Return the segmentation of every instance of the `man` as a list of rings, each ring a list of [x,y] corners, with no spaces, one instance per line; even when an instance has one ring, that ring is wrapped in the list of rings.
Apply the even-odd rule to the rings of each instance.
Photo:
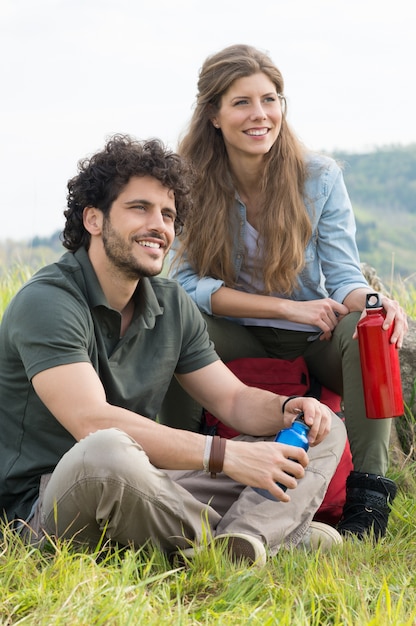
[[[186,214],[190,176],[184,163],[158,141],[140,142],[116,134],[96,155],[79,163],[78,173],[68,184],[68,205],[62,241],[67,251],[58,262],[41,269],[15,296],[4,316],[0,331],[0,508],[5,518],[31,540],[45,533],[94,545],[103,537],[123,545],[143,545],[148,540],[169,553],[199,545],[204,535],[224,542],[232,558],[264,563],[267,551],[274,555],[280,546],[322,542],[328,545],[341,541],[335,530],[310,522],[322,500],[346,443],[345,428],[329,409],[312,398],[287,398],[243,385],[217,357],[199,311],[177,283],[157,276]],[[156,417],[173,372],[185,389],[213,414],[246,435],[237,440],[226,441],[157,424]],[[275,432],[290,425],[300,410],[310,428],[311,452],[272,442]],[[248,486],[268,489],[281,503],[262,497]],[[293,490],[291,497],[276,485],[276,481]]]

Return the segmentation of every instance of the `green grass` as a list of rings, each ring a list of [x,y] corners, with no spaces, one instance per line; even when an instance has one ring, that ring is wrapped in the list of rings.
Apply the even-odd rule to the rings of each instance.
[[[400,491],[394,503],[387,537],[374,546],[369,539],[363,542],[351,539],[331,553],[308,553],[302,549],[285,550],[269,560],[267,566],[261,569],[232,564],[218,548],[207,549],[193,562],[176,569],[159,550],[150,548],[112,552],[102,549],[93,554],[75,550],[68,542],[49,543],[47,549],[40,550],[26,546],[7,529],[1,546],[0,563],[0,624],[19,624],[89,626],[95,625],[122,626],[143,624],[156,625],[214,624],[303,625],[416,625],[415,589],[416,585],[416,496]]]
[[[18,265],[9,269],[3,268],[0,272],[0,321],[8,303],[12,297],[17,291],[20,286],[32,276],[34,270],[30,266]]]
[[[158,550],[149,546],[138,550],[109,550],[99,546],[94,554],[78,550],[68,542],[51,541],[41,549],[25,545],[6,527],[0,545],[0,625],[72,626],[203,625],[322,626],[416,626],[416,464],[410,455],[403,465],[391,469],[389,476],[398,483],[399,491],[393,505],[387,536],[375,546],[369,539],[361,543],[351,538],[330,554],[308,553],[301,549],[281,552],[269,560],[265,569],[249,568],[232,564],[218,548],[209,548],[184,567],[176,567]],[[9,299],[31,272],[26,268],[0,273],[0,318]],[[416,293],[399,284],[401,290],[395,294],[412,317],[416,317]],[[414,429],[414,413],[409,411],[407,417]]]

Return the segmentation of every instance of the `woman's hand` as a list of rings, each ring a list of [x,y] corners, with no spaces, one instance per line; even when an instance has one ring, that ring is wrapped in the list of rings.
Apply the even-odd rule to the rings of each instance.
[[[407,316],[404,310],[398,302],[385,296],[381,296],[381,303],[386,313],[386,317],[383,323],[382,328],[387,331],[394,322],[394,329],[390,339],[390,342],[397,345],[397,348],[402,349],[404,337],[408,329],[408,325]],[[360,319],[366,316],[366,309],[364,309]],[[352,337],[358,338],[357,329]]]
[[[301,301],[287,300],[287,313],[286,318],[294,322],[308,324],[318,327],[321,331],[320,340],[330,340],[333,331],[342,317],[349,313],[348,307],[330,298],[308,301]]]
[[[408,328],[408,323],[406,313],[397,301],[390,298],[382,294],[378,294],[382,305],[386,313],[386,317],[383,324],[383,329],[387,331],[394,322],[394,329],[390,341],[400,349],[403,345],[403,340]],[[361,320],[366,314],[366,305],[367,295],[373,292],[360,288],[349,293],[344,300],[344,304],[352,311],[361,311]],[[352,338],[356,339],[359,336],[356,329]]]

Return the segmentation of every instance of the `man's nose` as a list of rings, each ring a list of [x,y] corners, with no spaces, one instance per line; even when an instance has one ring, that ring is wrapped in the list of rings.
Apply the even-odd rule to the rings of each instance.
[[[162,231],[166,230],[166,223],[162,211],[155,209],[148,213],[149,220],[148,218],[148,226],[152,229],[158,231]]]

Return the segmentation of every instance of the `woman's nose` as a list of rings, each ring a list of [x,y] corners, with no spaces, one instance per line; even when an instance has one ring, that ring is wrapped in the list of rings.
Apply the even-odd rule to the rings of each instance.
[[[258,103],[254,103],[253,108],[251,115],[252,119],[265,119],[266,115],[263,107],[261,103],[259,101]]]

